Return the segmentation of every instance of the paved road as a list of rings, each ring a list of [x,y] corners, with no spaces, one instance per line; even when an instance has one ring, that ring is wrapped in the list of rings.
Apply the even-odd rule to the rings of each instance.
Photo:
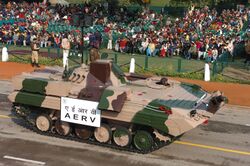
[[[6,99],[6,95],[0,95],[0,166],[12,166],[39,165],[37,164],[17,161],[3,158],[9,156],[33,160],[47,163],[44,165],[72,165],[70,166],[87,165],[118,165],[122,166],[128,165],[145,166],[150,165],[189,166],[203,166],[207,165],[224,166],[250,166],[250,121],[249,119],[250,109],[241,107],[227,106],[221,110],[213,117],[208,125],[199,127],[187,133],[176,142],[159,150],[146,155],[136,154],[128,152],[117,151],[112,149],[65,140],[38,135],[16,124],[22,124],[22,120],[7,118],[11,116],[9,111],[11,106]],[[1,94],[1,85],[0,92]]]
[[[11,82],[7,81],[0,80],[0,94],[9,94],[12,90],[13,89],[12,86]],[[0,100],[1,102],[1,97]]]

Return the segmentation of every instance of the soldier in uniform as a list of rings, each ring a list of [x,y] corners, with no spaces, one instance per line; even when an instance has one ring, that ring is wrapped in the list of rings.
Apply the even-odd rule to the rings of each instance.
[[[32,67],[37,66],[35,67],[40,67],[38,63],[38,59],[39,51],[40,48],[38,46],[37,40],[38,39],[34,38],[31,44],[32,56],[31,55],[32,63],[31,62]]]
[[[93,62],[97,60],[98,59],[100,59],[100,55],[98,49],[93,47],[92,49],[91,47],[89,54],[90,58],[90,62]]]

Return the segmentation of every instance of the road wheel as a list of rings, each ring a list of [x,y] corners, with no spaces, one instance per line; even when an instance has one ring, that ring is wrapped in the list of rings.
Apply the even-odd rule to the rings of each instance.
[[[150,133],[146,131],[140,130],[138,130],[135,135],[133,139],[133,142],[135,146],[138,150],[145,151],[146,151],[150,150],[153,144],[153,139]]]
[[[122,147],[126,147],[126,146],[130,145],[130,144],[132,140],[131,132],[127,129],[123,127],[120,127],[116,128],[116,129],[113,134],[113,139],[115,144]]]
[[[72,129],[71,128],[70,124],[67,122],[62,121],[59,119],[58,119],[55,124],[55,126],[56,132],[60,135],[61,135],[65,136],[70,134]]]
[[[92,129],[90,127],[84,126],[78,126],[75,128],[75,132],[77,136],[77,137],[85,140],[90,139],[88,138],[92,137],[93,133]]]
[[[45,132],[50,130],[52,125],[52,121],[50,117],[47,115],[39,115],[36,119],[36,127],[41,131]]]
[[[97,141],[102,143],[106,143],[111,140],[112,132],[110,127],[106,124],[102,124],[100,127],[96,128],[94,132],[94,136]]]

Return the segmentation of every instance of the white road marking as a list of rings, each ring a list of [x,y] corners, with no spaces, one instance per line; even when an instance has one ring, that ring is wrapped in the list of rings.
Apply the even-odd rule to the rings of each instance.
[[[250,127],[250,124],[245,124],[245,125]]]
[[[2,157],[5,159],[8,159],[20,161],[34,164],[40,165],[44,165],[47,163],[44,162],[32,160],[21,158],[10,156],[6,155]]]
[[[0,94],[5,95],[9,95],[11,93],[9,92],[1,92]]]

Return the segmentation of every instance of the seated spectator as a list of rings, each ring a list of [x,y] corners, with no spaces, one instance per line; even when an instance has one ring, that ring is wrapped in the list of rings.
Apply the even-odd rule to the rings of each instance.
[[[209,48],[208,47],[207,55],[206,59],[207,57],[207,62],[212,62],[213,59],[212,50],[213,49]]]
[[[148,45],[147,52],[147,56],[153,56],[153,54],[155,50],[155,44],[151,41]]]
[[[161,46],[158,42],[155,46],[155,50],[153,52],[152,56],[158,56],[159,54],[159,53]]]
[[[190,54],[189,56],[189,50],[191,46],[189,43],[185,42],[183,46],[183,47],[182,51],[184,56],[186,59],[189,58]],[[191,58],[191,57],[190,56],[190,58]]]
[[[13,34],[9,34],[6,36],[7,44],[7,45],[11,45],[13,42],[11,35]]]
[[[48,42],[48,47],[53,47],[54,45],[54,41],[55,43],[54,38],[52,35],[49,35]]]
[[[45,36],[43,35],[41,35],[40,40],[40,48],[46,47],[45,46]]]
[[[146,40],[141,42],[141,47],[139,49],[140,53],[143,54],[144,54],[148,46],[148,39],[146,39]]]
[[[172,57],[174,54],[174,47],[173,42],[169,42],[167,43],[168,47],[167,55],[170,57]]]
[[[190,59],[195,56],[197,52],[195,51],[197,51],[196,47],[194,43],[192,43],[192,44],[188,51],[188,56],[187,54],[186,59]]]
[[[213,59],[212,57],[212,62],[216,61],[218,56],[218,51],[216,47],[215,46],[212,50],[212,55]]]
[[[24,33],[20,33],[20,34],[17,41],[17,45],[22,46],[23,44],[23,42],[25,38],[23,34]]]
[[[134,54],[134,45],[132,39],[129,38],[129,39],[126,44],[127,49],[127,53],[132,54]]]
[[[180,42],[178,41],[177,41],[175,49],[175,55],[179,56],[180,55],[181,47],[182,47]]]
[[[118,38],[115,43],[115,51],[119,52],[120,48],[119,44],[120,46],[120,38]]]
[[[18,37],[18,35],[16,31],[13,36],[13,41],[14,45],[17,45]]]
[[[60,45],[60,43],[61,41],[58,33],[54,38],[55,42],[56,43],[54,43],[56,48],[60,48],[61,43]]]
[[[125,53],[127,51],[126,47],[127,41],[124,37],[123,40],[122,38],[119,44],[120,51],[121,53]]]
[[[163,44],[162,44],[160,52],[160,57],[165,57],[166,55],[166,51],[168,48],[167,49],[167,44],[165,43]]]
[[[206,49],[204,43],[201,43],[201,45],[198,51],[198,58],[196,59],[200,60],[202,56],[203,60],[205,57]]]

